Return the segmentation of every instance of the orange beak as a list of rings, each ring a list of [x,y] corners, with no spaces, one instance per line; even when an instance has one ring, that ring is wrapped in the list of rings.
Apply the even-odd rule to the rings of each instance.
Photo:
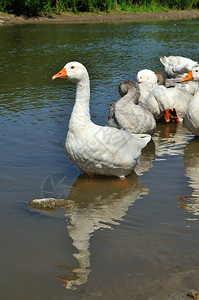
[[[53,80],[57,78],[67,78],[68,77],[66,71],[66,70],[64,67],[63,69],[52,77]]]
[[[186,81],[190,81],[193,80],[193,74],[191,70],[182,80],[182,82]]]

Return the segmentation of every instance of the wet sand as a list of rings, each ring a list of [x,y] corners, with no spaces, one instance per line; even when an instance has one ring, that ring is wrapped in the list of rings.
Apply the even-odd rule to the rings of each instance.
[[[19,17],[12,14],[7,14],[0,12],[0,25],[7,24],[61,24],[84,23],[93,23],[116,22],[130,22],[158,20],[177,20],[186,19],[199,18],[199,10],[195,10],[193,11],[183,11],[161,12],[137,13],[125,13],[127,12],[119,13],[85,13],[77,14],[69,13],[57,15],[58,14],[47,14],[44,16],[40,16],[32,18],[21,16]]]

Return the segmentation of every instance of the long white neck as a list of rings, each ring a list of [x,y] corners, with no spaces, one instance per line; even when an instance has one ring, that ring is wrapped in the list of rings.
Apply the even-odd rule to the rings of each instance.
[[[73,126],[77,125],[79,126],[87,123],[90,122],[90,111],[89,107],[90,95],[90,81],[87,72],[77,84],[76,93],[76,100],[71,116],[69,124],[69,126]]]
[[[195,94],[191,100],[190,102],[192,106],[196,105],[196,103],[198,107],[199,103],[199,88],[198,88],[195,93]]]

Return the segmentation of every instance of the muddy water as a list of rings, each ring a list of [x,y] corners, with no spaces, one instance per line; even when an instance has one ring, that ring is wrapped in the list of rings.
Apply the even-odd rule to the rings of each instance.
[[[75,85],[64,80],[52,81],[51,77],[63,67],[67,61],[76,60],[82,62],[88,69],[91,81],[91,115],[94,122],[102,125],[106,123],[109,103],[120,98],[116,88],[122,80],[131,79],[136,80],[136,72],[144,67],[154,70],[163,70],[159,60],[162,55],[183,55],[198,61],[198,20],[182,22],[164,22],[85,25],[45,25],[7,26],[0,27],[0,141],[1,245],[0,250],[1,272],[1,285],[0,294],[2,299],[19,300],[72,299],[186,299],[186,293],[191,289],[198,289],[199,275],[199,221],[198,217],[199,205],[199,141],[181,124],[159,124],[151,142],[144,150],[138,166],[125,183],[117,179],[99,178],[95,180],[89,180],[69,160],[65,152],[64,145],[69,118],[74,103]],[[51,212],[40,211],[31,209],[28,204],[33,198],[52,197],[67,197],[76,201],[74,207]]]

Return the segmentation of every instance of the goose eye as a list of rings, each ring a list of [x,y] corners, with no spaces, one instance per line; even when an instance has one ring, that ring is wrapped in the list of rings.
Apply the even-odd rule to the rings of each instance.
[[[72,66],[71,65],[71,69],[74,69],[76,67]]]
[[[198,72],[198,70],[194,71],[197,72]]]

